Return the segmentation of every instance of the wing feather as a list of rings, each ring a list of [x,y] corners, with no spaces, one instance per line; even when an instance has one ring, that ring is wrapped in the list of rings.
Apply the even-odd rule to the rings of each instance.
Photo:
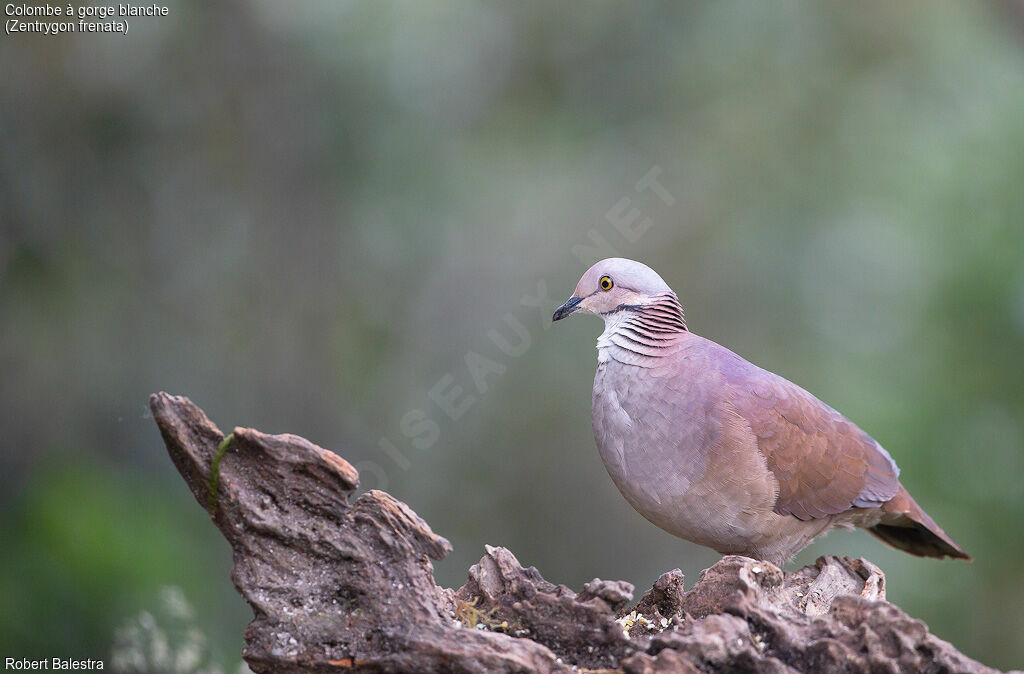
[[[855,507],[877,507],[893,498],[899,489],[898,469],[889,454],[872,438],[836,411],[792,382],[743,361],[744,366],[723,369],[731,388],[731,402],[748,423],[757,440],[757,445],[779,483],[779,495],[774,510],[782,515],[792,515],[802,520],[816,519],[843,512]]]

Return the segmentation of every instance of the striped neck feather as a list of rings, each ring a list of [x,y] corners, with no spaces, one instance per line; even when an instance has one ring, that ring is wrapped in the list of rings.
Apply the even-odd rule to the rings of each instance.
[[[605,329],[597,341],[600,363],[613,360],[632,365],[651,366],[656,359],[669,355],[677,338],[687,330],[682,307],[674,293],[666,293],[654,297],[651,302],[639,305],[622,305],[604,315]]]

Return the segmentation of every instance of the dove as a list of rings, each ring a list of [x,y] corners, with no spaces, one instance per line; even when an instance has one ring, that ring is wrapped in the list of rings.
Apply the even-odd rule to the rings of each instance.
[[[618,490],[639,513],[666,532],[725,554],[738,554],[778,564],[785,563],[817,537],[835,528],[862,528],[893,547],[921,557],[972,559],[918,505],[899,480],[899,469],[888,452],[866,432],[801,387],[751,363],[726,348],[689,331],[678,296],[655,271],[640,262],[611,257],[595,264],[583,275],[571,297],[553,313],[553,322],[575,314],[594,314],[603,318],[605,328],[597,340],[598,362],[593,388],[592,409],[593,430],[601,459]]]

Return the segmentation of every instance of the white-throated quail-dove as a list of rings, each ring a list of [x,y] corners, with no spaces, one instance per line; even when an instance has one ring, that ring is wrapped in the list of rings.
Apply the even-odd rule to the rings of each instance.
[[[595,264],[584,274],[571,297],[553,315],[554,322],[578,312],[602,316],[606,328],[597,340],[598,364],[593,387],[593,427],[599,453],[612,479],[626,500],[648,520],[670,533],[726,554],[741,554],[781,565],[816,538],[835,527],[861,527],[895,548],[920,556],[971,559],[918,505],[899,481],[899,469],[885,449],[856,425],[800,387],[689,331],[677,296],[658,274],[641,262],[612,257]]]

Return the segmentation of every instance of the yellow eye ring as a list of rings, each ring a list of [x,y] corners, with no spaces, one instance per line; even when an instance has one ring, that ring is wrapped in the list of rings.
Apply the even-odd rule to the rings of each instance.
[[[601,277],[599,281],[599,285],[602,290],[607,291],[611,289],[615,285],[610,277],[606,275]]]

